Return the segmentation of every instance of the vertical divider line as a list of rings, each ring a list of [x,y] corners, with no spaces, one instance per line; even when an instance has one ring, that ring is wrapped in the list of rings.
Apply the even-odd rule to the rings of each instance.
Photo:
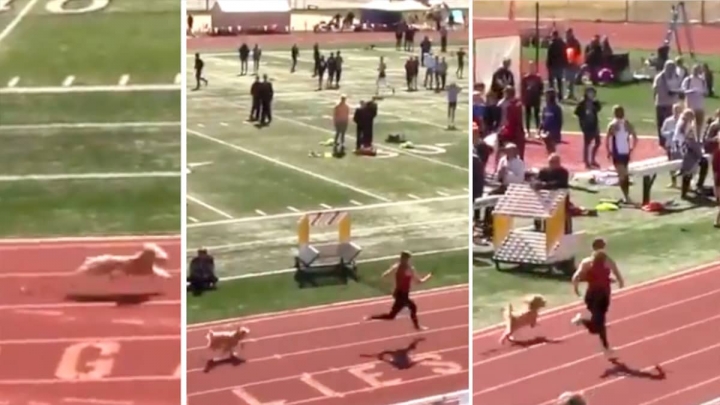
[[[187,242],[187,206],[185,197],[188,189],[187,137],[187,48],[186,22],[187,10],[187,0],[178,0],[181,2],[180,27],[181,50],[180,54],[181,96],[181,174],[181,194],[180,198],[181,210],[181,277],[180,284],[181,292],[180,331],[181,335],[180,358],[180,375],[181,379],[180,389],[181,405],[187,404],[187,334],[187,292],[184,286],[187,256],[186,252]]]
[[[473,266],[473,222],[474,202],[472,198],[473,174],[473,153],[474,149],[472,132],[473,130],[473,114],[474,72],[475,53],[473,29],[474,23],[473,4],[475,0],[466,0],[469,2],[468,7],[468,53],[472,52],[472,55],[467,55],[468,67],[467,71],[468,89],[468,124],[467,133],[469,146],[468,155],[468,233],[468,354],[468,397],[472,404],[473,380],[473,319]]]

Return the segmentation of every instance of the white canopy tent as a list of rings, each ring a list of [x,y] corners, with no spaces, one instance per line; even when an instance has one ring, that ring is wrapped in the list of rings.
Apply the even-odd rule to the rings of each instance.
[[[244,29],[255,29],[263,27],[275,27],[281,29],[290,26],[291,12],[291,8],[288,0],[217,0],[211,9],[212,23],[212,28],[242,27]]]

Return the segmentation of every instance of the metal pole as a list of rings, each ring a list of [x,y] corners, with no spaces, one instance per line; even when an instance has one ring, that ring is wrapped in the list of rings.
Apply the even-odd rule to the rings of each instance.
[[[536,40],[535,49],[535,65],[539,67],[540,49],[541,38],[540,35],[540,5],[538,1],[536,1],[535,6],[535,36]]]

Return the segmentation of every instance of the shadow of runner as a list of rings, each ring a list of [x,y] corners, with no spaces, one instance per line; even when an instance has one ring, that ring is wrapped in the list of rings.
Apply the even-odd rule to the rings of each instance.
[[[410,368],[423,361],[414,361],[411,355],[413,351],[417,350],[418,345],[426,339],[424,338],[414,338],[408,346],[402,348],[391,350],[386,350],[374,355],[370,355],[364,354],[359,357],[372,358],[386,363],[394,367],[399,370],[405,370]]]
[[[666,380],[666,375],[663,369],[658,364],[654,367],[652,372],[642,370],[633,368],[618,360],[612,360],[613,367],[608,368],[599,378],[620,377],[618,376],[639,378],[651,380]]]
[[[76,302],[95,303],[101,303],[114,302],[117,306],[138,305],[150,301],[151,298],[161,296],[161,293],[121,293],[101,294],[103,293],[92,294],[86,293],[88,294],[67,294],[65,298],[67,300]]]

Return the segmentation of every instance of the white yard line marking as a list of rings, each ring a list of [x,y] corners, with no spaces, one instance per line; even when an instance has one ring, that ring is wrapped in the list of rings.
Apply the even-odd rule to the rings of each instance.
[[[207,162],[188,163],[188,167],[193,168],[200,167],[213,164],[215,162],[209,161],[205,161]]]
[[[354,228],[353,231],[354,238],[358,239],[368,235],[370,235],[409,228],[416,230],[421,227],[436,225],[441,225],[453,223],[468,222],[468,216],[455,216],[453,217],[426,221],[395,223],[386,225]],[[234,250],[249,247],[266,245],[291,243],[297,240],[297,235],[289,235],[289,236],[267,239],[257,239],[245,242],[210,246],[202,246],[210,251],[214,251],[232,249]],[[312,234],[314,238],[319,239],[332,237],[337,235],[337,232],[320,232]],[[195,247],[190,250],[196,250],[201,247]]]
[[[362,206],[363,204],[355,200],[350,200],[349,203],[355,206]]]
[[[69,77],[68,75],[62,83],[63,88],[64,87],[68,87],[72,85],[72,84],[75,80],[75,76],[71,75]]]
[[[179,73],[175,76],[173,83],[174,81],[174,84],[178,84],[178,85],[182,83],[182,75],[183,74]]]
[[[420,200],[420,197],[417,196],[413,194],[407,194],[408,197],[415,200]]]
[[[243,274],[234,276],[222,277],[219,279],[222,281],[227,281],[251,278],[259,277],[263,277],[282,274],[289,274],[298,270],[295,268],[285,268],[287,269],[282,269],[257,273]],[[461,246],[463,247],[458,247],[425,251],[413,252],[413,256],[417,257],[434,255],[439,254],[450,253],[459,251],[468,250],[468,246]],[[357,260],[358,264],[379,262],[391,260],[397,258],[397,255],[391,255],[389,256],[385,256],[365,259]]]
[[[332,210],[324,210],[308,211],[304,213],[320,213],[338,211],[348,211],[346,212],[371,210],[398,207],[405,207],[419,204],[434,203],[458,200],[465,200],[469,197],[466,195],[457,195],[459,196],[437,197],[415,200],[392,201],[374,204],[342,207],[337,207]],[[224,225],[247,222],[254,222],[263,220],[274,219],[291,218],[298,217],[304,214],[303,212],[292,212],[290,213],[277,214],[264,217],[255,217],[239,218],[231,220],[224,220],[208,222],[204,222],[201,224],[190,224],[187,228],[194,228],[210,226]]]
[[[51,87],[24,87],[0,88],[0,94],[57,94],[74,93],[123,92],[149,92],[172,91],[181,91],[181,86],[173,84],[172,85],[162,84],[157,84],[153,85],[135,85],[119,86],[115,85],[105,86],[95,86]]]
[[[293,212],[298,213],[300,212],[300,210],[292,206],[287,206],[287,208],[288,210]]]
[[[39,130],[50,129],[121,129],[130,128],[143,129],[145,128],[149,130],[153,128],[164,127],[180,127],[182,122],[159,122],[113,122],[103,123],[99,122],[95,123],[60,123],[38,124],[1,125],[0,130],[31,130],[35,129]],[[0,134],[8,134],[2,132]],[[47,133],[42,134],[47,136]]]
[[[14,310],[13,312],[18,314],[33,315],[38,315],[52,317],[62,316],[64,313],[63,311],[51,310],[29,310],[17,309],[19,310]]]
[[[97,405],[132,405],[136,404],[132,401],[127,401],[109,400],[93,398],[78,398],[70,397],[68,398],[63,398],[61,402],[68,403],[79,403],[84,405],[88,404]]]
[[[233,219],[234,217],[228,213],[225,212],[211,205],[206,203],[199,199],[189,194],[186,194],[186,199],[211,211],[219,215],[229,219]]]
[[[333,207],[327,204],[321,203],[322,204],[318,204],[322,207],[329,210],[333,208]]]
[[[200,221],[198,219],[191,216],[188,216],[188,220],[192,221],[190,222],[199,223]]]
[[[0,33],[0,43],[4,40],[29,13],[38,1],[39,0],[29,0],[25,5],[20,11],[8,24]]]
[[[285,162],[265,155],[245,148],[219,139],[191,129],[187,129],[187,133],[216,143],[246,154],[250,155],[277,165],[335,185],[376,199],[381,201],[390,202],[388,198],[337,180],[330,178],[300,167],[289,164]]]
[[[470,168],[457,165],[440,160],[425,156],[410,152],[404,149],[394,148],[387,145],[382,145],[381,149],[385,149],[400,154],[430,163],[447,167],[457,170],[468,172]],[[335,135],[334,131],[308,123],[300,121],[294,118],[285,117],[274,114],[273,117],[279,120],[285,121],[317,131],[323,132],[329,134]],[[246,103],[239,103],[221,97],[219,100],[229,105],[246,107]],[[224,77],[219,75],[210,75],[215,79],[219,81],[231,84],[235,84],[233,82],[228,80]],[[354,139],[356,138],[351,135],[346,135],[347,138]]]
[[[263,216],[267,216],[267,215],[264,211],[257,209],[255,211],[258,215]]]
[[[221,122],[220,125],[224,127],[228,127],[229,125],[229,124],[225,122]]]
[[[437,191],[436,193],[441,196],[448,196],[451,195],[447,193],[442,191]]]
[[[12,78],[11,78],[8,83],[7,86],[10,87],[16,87],[20,80],[20,77],[16,76]]]
[[[142,319],[114,319],[110,322],[114,324],[129,325],[133,325],[138,326],[145,325],[145,321]]]
[[[118,83],[119,86],[126,86],[128,83],[130,79],[130,75],[129,74],[125,74],[121,76]]]
[[[20,175],[0,175],[0,182],[35,181],[77,180],[95,180],[118,179],[158,178],[177,178],[181,176],[181,172],[142,172],[130,173],[88,173],[66,174],[42,174]]]

